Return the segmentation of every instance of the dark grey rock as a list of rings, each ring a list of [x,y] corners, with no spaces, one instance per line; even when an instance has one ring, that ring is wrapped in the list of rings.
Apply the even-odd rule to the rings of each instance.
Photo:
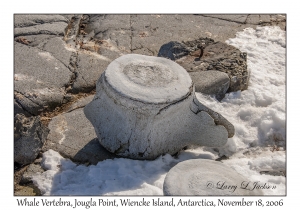
[[[161,48],[160,48],[157,56],[159,57],[163,57],[168,58],[172,60],[175,60],[187,55],[191,52],[187,47],[187,46],[182,43],[172,41],[168,43],[161,46]]]
[[[74,15],[75,14],[62,14],[60,15],[64,17],[69,21],[70,21]]]
[[[37,35],[31,35],[16,37],[15,40],[16,41],[23,44],[27,44],[28,46],[35,47],[49,39],[56,37],[55,35],[39,34]]]
[[[76,47],[77,43],[77,37],[80,31],[80,23],[82,19],[82,15],[73,15],[69,21],[68,26],[65,32],[64,41],[65,39],[66,43],[73,47]]]
[[[210,95],[214,95],[218,101],[223,99],[229,87],[230,81],[230,80],[227,74],[219,71],[211,70],[210,71],[206,71],[192,72],[189,73],[195,85],[195,91]]]
[[[207,37],[222,41],[235,37],[235,33],[240,30],[241,24],[216,18],[200,16],[201,15],[131,15],[132,37],[132,52],[134,53],[141,52],[141,49],[147,49],[143,52],[152,52],[152,54],[156,56],[161,46],[171,41],[181,42],[183,40],[191,41],[201,37]],[[218,25],[218,27],[212,27],[212,25]]]
[[[271,15],[271,18],[273,21],[284,22],[286,21],[286,15],[284,14],[274,14],[276,15]]]
[[[236,32],[248,27],[248,26],[239,23],[245,21],[246,15],[222,15],[225,17],[229,16],[226,20],[214,17],[207,17],[200,15],[88,15],[88,21],[86,21],[85,29],[84,30],[86,34],[94,33],[93,39],[98,40],[104,40],[109,41],[112,45],[123,53],[135,53],[156,56],[162,45],[171,41],[194,40],[200,37],[208,37],[213,38],[218,41],[224,41],[235,36]],[[213,25],[217,25],[220,27],[210,27]],[[104,55],[103,52],[98,54]]]
[[[63,38],[59,37],[56,37],[49,39],[40,44],[42,46],[38,47],[45,51],[51,53],[52,57],[53,56],[60,61],[66,66],[68,66],[70,63],[70,59],[74,51],[72,48],[68,48]]]
[[[21,165],[25,165],[30,163],[34,161],[41,149],[45,141],[48,134],[49,130],[48,128],[41,124],[39,117],[34,117],[34,116],[27,118],[21,114],[17,114],[14,118],[14,161]]]
[[[99,15],[95,14],[93,15],[76,15],[71,18],[65,39],[68,43],[72,42],[78,51],[78,55],[76,63],[76,80],[73,84],[73,92],[88,91],[93,88],[96,81],[92,78],[100,73],[90,69],[96,69],[91,62],[86,60],[93,55],[97,54],[99,61],[95,60],[95,66],[101,65],[99,69],[101,73],[111,61],[124,54],[131,53],[135,53],[147,55],[167,57],[171,59],[177,59],[188,52],[195,50],[195,46],[186,48],[182,47],[182,40],[189,41],[197,40],[200,37],[205,37],[212,38],[217,41],[224,41],[235,36],[236,32],[248,27],[256,27],[259,22],[254,25],[246,21],[257,16],[244,14],[228,15]],[[241,73],[245,75],[228,75],[232,79],[229,91],[235,91],[241,89],[246,89],[248,76],[243,72]],[[199,70],[213,69],[222,71],[220,65],[225,72],[229,69],[223,69],[222,62],[218,67],[217,63],[210,64],[205,62],[200,65],[196,65]],[[167,56],[169,48],[175,52]],[[219,27],[211,27],[216,25]]]
[[[31,115],[38,115],[42,110],[43,112],[44,106],[36,103],[31,100],[22,94],[15,91],[14,94],[14,98],[17,104],[16,109],[17,113],[19,111],[21,111],[21,113],[23,113],[22,110],[19,109],[21,106],[24,111],[29,113]]]
[[[94,96],[95,95],[91,95],[80,99],[69,107],[67,111],[68,112],[72,111],[76,109],[82,108],[84,107],[93,100]]]
[[[78,34],[78,30],[81,30],[82,23],[86,22],[82,15],[76,15],[75,19],[72,17],[70,21],[75,24],[69,24],[71,28],[66,30],[66,37],[57,37],[48,34],[62,35],[61,32],[64,32],[67,22],[64,16],[34,16],[16,16],[16,27],[23,27],[21,28],[15,28],[15,42],[15,98],[21,107],[32,115],[37,115],[41,112],[47,109],[52,109],[57,106],[68,101],[65,97],[66,92],[71,92],[75,93],[82,92],[87,92],[95,88],[96,81],[107,66],[112,60],[120,56],[121,52],[118,47],[120,42],[110,39],[106,41],[92,40],[94,33],[91,33],[89,38]],[[52,28],[56,24],[64,24],[59,33],[53,32]],[[35,31],[31,33],[22,33],[23,37],[18,31],[26,31],[24,30]],[[73,45],[64,42],[70,39],[75,40]],[[45,31],[39,32],[40,27],[45,27]],[[72,33],[73,26],[78,28]],[[109,27],[109,24],[104,24],[104,27]],[[49,29],[52,33],[48,33]]]
[[[203,15],[207,17],[217,18],[223,20],[231,21],[239,23],[245,23],[248,15],[246,14],[239,14],[231,15],[227,14],[221,15],[217,14],[219,15],[214,15],[206,14],[208,15]]]
[[[114,18],[102,18],[106,15],[74,15],[70,23],[64,39],[67,43],[67,47],[73,49],[74,51],[71,57],[69,67],[76,76],[72,79],[70,92],[76,93],[81,92],[88,92],[95,88],[95,83],[110,62],[120,56],[121,54],[130,52],[129,46],[130,40],[130,33],[124,32],[124,28],[120,29],[121,25],[126,28],[126,19],[122,19],[126,16],[111,16]],[[106,31],[113,31],[109,36],[106,36]]]
[[[55,22],[53,23],[48,23],[37,25],[20,28],[15,28],[14,31],[14,35],[15,37],[22,36],[31,35],[44,34],[53,35],[64,36],[65,29],[68,25],[67,23],[63,22]]]
[[[58,152],[65,157],[71,159],[76,162],[85,163],[97,164],[97,162],[110,158],[116,157],[115,155],[109,152],[101,146],[96,136],[94,129],[92,125],[85,116],[83,112],[83,108],[79,108],[68,113],[64,113],[59,115],[55,117],[50,121],[49,126],[50,132],[48,136],[48,139],[43,148],[43,151],[46,151],[50,149],[54,150]]]
[[[28,15],[30,14],[26,15],[18,14],[16,15],[14,15],[14,27],[17,28],[27,27],[37,25],[46,24],[44,23],[49,23],[62,22],[67,23],[67,18],[61,15],[52,15],[54,14],[48,15],[32,15],[34,14]]]
[[[241,51],[234,47],[221,42],[216,42],[212,39],[208,38],[199,38],[191,41],[185,41],[183,46],[186,46],[187,50],[193,50],[189,54],[182,57],[179,55],[177,56],[175,53],[174,57],[181,57],[181,58],[175,60],[175,62],[185,68],[189,73],[196,72],[211,70],[215,70],[223,72],[227,74],[230,79],[230,84],[227,92],[234,92],[239,90],[243,90],[247,89],[248,85],[249,77],[249,73],[247,70],[247,64],[246,53],[242,53]],[[194,82],[197,83],[196,73],[191,74],[191,76],[194,77]],[[205,47],[202,54],[200,49],[201,46]],[[163,54],[167,56],[169,54]],[[199,59],[201,53],[202,55]]]
[[[81,91],[86,92],[90,91],[95,88],[97,80],[108,65],[111,61],[111,60],[95,53],[90,53],[90,54],[86,51],[84,52],[80,52],[78,53],[77,62],[77,69],[76,67],[77,76],[76,80],[73,85],[73,89],[75,93]]]
[[[54,107],[62,103],[65,92],[65,88],[68,84],[73,74],[61,61],[57,59],[50,53],[22,44],[15,42],[15,54],[14,52],[15,60],[14,65],[15,69],[14,80],[15,97],[17,101],[25,110],[34,115],[36,115],[46,107]]]
[[[262,23],[267,22],[267,23],[271,22],[270,19],[270,15],[259,15],[260,22]]]
[[[260,24],[260,19],[259,15],[250,15],[247,19],[247,23],[252,24],[258,24],[256,25]]]
[[[266,26],[270,26],[268,25],[275,26],[279,26],[282,30],[286,30],[286,15],[284,14],[272,14],[270,15],[259,15],[260,17],[259,25]]]
[[[14,116],[17,114],[22,114],[26,116],[27,117],[31,116],[30,115],[29,113],[25,111],[22,107],[16,100],[15,98],[14,101]]]
[[[64,97],[63,103],[66,103],[71,101],[75,101],[77,97],[76,98],[76,94],[67,93]]]
[[[254,25],[269,26],[278,26],[283,30],[287,29],[286,28],[286,17],[283,13],[282,15],[278,14],[266,14],[262,15],[256,14],[251,14],[253,15],[248,15],[246,22],[248,24]]]
[[[158,53],[158,57],[164,57],[172,60],[176,60],[188,55],[193,52],[200,49],[200,47],[206,47],[210,44],[214,43],[214,40],[209,38],[198,38],[200,39],[184,42],[183,40],[183,43],[174,41],[172,41],[166,44],[162,45]]]
[[[33,163],[31,164],[30,164],[22,176],[21,181],[20,179],[20,184],[26,184],[31,182],[32,181],[32,177],[39,173],[43,173],[44,171],[40,164],[37,164]]]
[[[131,49],[131,16],[129,15],[115,15],[111,14],[113,15],[90,15],[90,18],[88,23],[86,27],[86,33],[91,33],[89,32],[94,31],[94,38],[98,40],[109,40],[111,44],[124,53],[130,53]]]
[[[224,41],[235,37],[237,31],[241,31],[245,28],[249,27],[256,28],[259,23],[255,24],[245,24],[246,20],[253,15],[242,14],[226,15],[167,15],[131,15],[132,41],[132,53],[144,53],[148,55],[152,52],[150,55],[156,55],[162,45],[171,41],[176,41],[180,42],[183,40],[191,41],[201,37],[206,37],[214,39],[216,41],[224,42]],[[273,25],[270,21],[269,25]],[[278,24],[283,29],[285,28]],[[105,32],[109,34],[109,31]]]

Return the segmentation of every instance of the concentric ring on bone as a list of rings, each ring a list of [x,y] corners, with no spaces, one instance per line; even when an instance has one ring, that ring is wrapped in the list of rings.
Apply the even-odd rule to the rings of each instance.
[[[212,160],[200,159],[193,159],[191,160],[183,161],[174,166],[167,174],[165,178],[163,187],[164,195],[169,195],[173,196],[178,195],[185,195],[183,196],[191,195],[209,195],[213,196],[220,195],[235,195],[239,196],[252,195],[263,195],[262,190],[255,188],[256,184],[244,177],[236,171],[228,166],[220,162]]]
[[[136,159],[154,159],[161,155],[168,153],[172,155],[176,153],[186,146],[195,145],[216,147],[220,147],[226,144],[228,137],[233,135],[228,125],[232,124],[222,117],[223,121],[216,123],[216,116],[222,116],[208,108],[203,109],[200,102],[196,99],[192,81],[187,71],[174,62],[164,58],[133,54],[129,54],[120,57],[112,61],[96,83],[96,94],[93,100],[84,109],[86,117],[90,120],[94,127],[98,138],[101,145],[111,152],[121,156]]]

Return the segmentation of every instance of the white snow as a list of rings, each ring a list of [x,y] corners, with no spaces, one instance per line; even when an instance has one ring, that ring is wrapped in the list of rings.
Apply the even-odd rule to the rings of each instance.
[[[286,178],[282,176],[276,176],[260,174],[260,171],[285,171],[286,160],[285,145],[286,138],[285,97],[286,80],[285,59],[285,32],[278,27],[259,27],[255,29],[249,28],[237,33],[236,38],[228,40],[227,43],[238,48],[243,52],[247,52],[247,59],[248,69],[251,73],[248,90],[231,93],[224,98],[221,103],[211,97],[204,96],[196,92],[197,98],[207,97],[209,101],[209,107],[220,113],[234,125],[236,130],[235,136],[229,139],[227,144],[222,148],[215,149],[202,147],[189,149],[181,152],[176,158],[169,155],[160,157],[153,161],[143,161],[123,159],[106,160],[90,166],[77,165],[69,160],[62,158],[57,152],[50,150],[44,153],[42,164],[47,171],[41,174],[37,174],[33,179],[34,183],[39,187],[44,195],[162,195],[163,182],[167,172],[178,162],[194,158],[216,159],[224,155],[230,158],[222,161],[224,164],[228,165],[252,182],[266,183],[270,185],[275,185],[277,189],[263,189],[264,195],[285,195]]]

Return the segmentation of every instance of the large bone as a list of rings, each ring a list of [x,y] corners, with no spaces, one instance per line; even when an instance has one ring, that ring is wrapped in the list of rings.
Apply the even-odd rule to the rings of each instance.
[[[90,120],[94,127],[100,143],[108,150],[121,156],[136,159],[153,159],[166,153],[173,154],[177,152],[186,146],[191,145],[218,147],[223,146],[227,141],[228,136],[232,136],[232,125],[223,117],[214,117],[216,113],[209,109],[204,109],[196,102],[192,81],[188,73],[180,66],[169,59],[133,54],[129,54],[118,58],[111,63],[99,79],[97,83],[97,91],[94,100],[84,108],[85,116]]]

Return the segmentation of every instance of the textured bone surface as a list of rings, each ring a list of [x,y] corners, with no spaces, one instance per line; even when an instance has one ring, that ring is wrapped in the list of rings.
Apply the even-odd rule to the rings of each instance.
[[[160,58],[135,54],[130,54],[118,58],[108,66],[105,72],[105,78],[108,84],[112,86],[114,90],[129,98],[143,102],[150,103],[159,103],[174,102],[186,97],[187,94],[191,92],[192,81],[188,73],[181,67],[174,62],[167,59]]]
[[[209,196],[226,195],[232,196],[235,195],[239,196],[250,195],[262,195],[263,193],[261,189],[254,188],[255,184],[244,177],[237,172],[233,169],[228,166],[217,161],[201,159],[193,159],[185,161],[179,163],[170,170],[165,178],[163,187],[164,195],[169,195],[173,196],[178,195],[188,196],[197,195],[211,195]]]
[[[191,109],[191,105],[198,106],[195,102],[193,83],[187,72],[180,66],[174,62],[167,59],[141,55],[130,54],[118,58],[112,62],[98,80],[97,85],[96,94],[93,100],[84,109],[86,117],[90,120],[94,127],[100,143],[109,151],[121,156],[136,159],[154,159],[159,156],[167,153],[174,154],[179,151],[184,147],[190,145],[196,145],[216,147],[222,146],[227,143],[228,133],[227,128],[220,124],[216,124],[215,119],[210,116],[210,113],[203,111],[199,108],[196,112]]]

